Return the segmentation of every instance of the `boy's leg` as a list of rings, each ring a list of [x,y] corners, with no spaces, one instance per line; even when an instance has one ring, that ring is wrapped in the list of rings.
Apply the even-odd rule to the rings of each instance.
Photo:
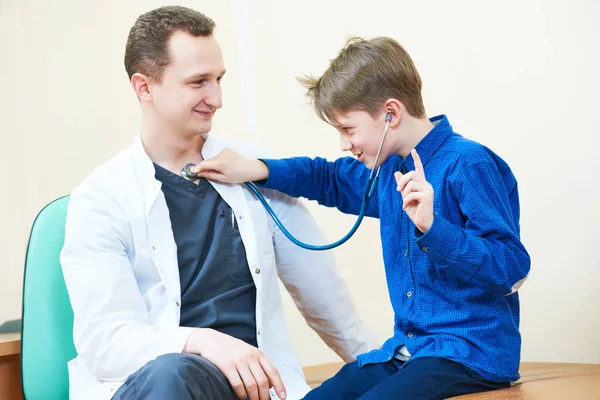
[[[129,376],[126,382],[114,395],[113,400],[135,400],[139,399],[152,400],[176,399],[181,400],[208,399],[231,400],[239,400],[228,381],[221,371],[209,361],[198,355],[173,353],[160,356]]]
[[[358,368],[357,362],[348,363],[335,375],[307,394],[303,400],[318,400],[322,399],[333,400],[355,400],[368,391],[385,380],[397,373],[402,363],[395,359],[391,361],[379,364],[371,364],[367,365],[362,368]]]
[[[399,371],[363,395],[359,400],[384,400],[388,399],[435,400],[466,394],[505,388],[511,385],[507,382],[493,382],[482,377],[475,372],[461,364],[443,358],[421,358],[414,360]]]

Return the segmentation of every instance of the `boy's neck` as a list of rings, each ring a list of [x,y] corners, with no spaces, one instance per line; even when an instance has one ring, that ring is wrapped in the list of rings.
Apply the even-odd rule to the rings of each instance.
[[[399,139],[399,143],[395,152],[401,156],[401,157],[406,158],[417,145],[434,127],[427,117],[421,118],[416,118],[410,117],[402,121],[398,130],[397,136]]]

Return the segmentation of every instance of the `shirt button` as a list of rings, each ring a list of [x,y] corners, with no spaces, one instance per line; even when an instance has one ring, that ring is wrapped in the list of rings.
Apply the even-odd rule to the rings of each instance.
[[[427,248],[429,247],[423,247],[422,250],[427,253],[429,249]]]
[[[180,305],[179,301],[176,301],[175,303],[178,308]]]
[[[412,338],[414,336],[412,332],[408,332],[407,336],[410,338]]]
[[[411,295],[413,295],[411,291],[410,291],[408,292],[407,293],[407,297],[409,297],[409,298],[413,296]]]
[[[155,251],[156,251],[156,250],[155,246],[152,246],[152,250]]]
[[[259,337],[261,335],[261,331],[262,330],[258,329],[257,334]]]
[[[405,250],[404,255],[404,257],[408,257],[408,250]]]
[[[256,274],[260,274],[260,268],[256,268],[255,271]]]
[[[243,217],[243,215],[238,215],[238,219],[240,219],[240,221]]]

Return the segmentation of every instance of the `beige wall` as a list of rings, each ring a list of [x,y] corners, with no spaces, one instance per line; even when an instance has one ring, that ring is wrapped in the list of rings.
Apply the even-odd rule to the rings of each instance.
[[[399,39],[413,56],[424,81],[424,96],[428,114],[447,113],[456,130],[491,147],[508,161],[520,182],[522,213],[522,237],[533,258],[531,277],[521,292],[524,360],[600,362],[600,300],[600,257],[594,246],[600,245],[600,221],[598,180],[600,160],[596,153],[600,143],[595,117],[598,108],[600,53],[600,3],[594,0],[510,1],[501,2],[461,1],[315,1],[291,2],[270,0],[185,1],[179,4],[195,7],[211,16],[219,26],[217,34],[224,51],[228,72],[224,84],[225,108],[217,114],[213,134],[237,140],[252,140],[282,156],[301,155],[339,156],[337,133],[314,116],[294,78],[304,73],[320,73],[350,35],[371,36],[386,35]],[[24,253],[30,226],[38,210],[47,202],[70,191],[89,171],[130,142],[139,125],[138,107],[123,70],[122,55],[128,29],[140,12],[162,5],[163,1],[80,1],[6,0],[0,1],[0,169],[1,179],[0,216],[0,321],[19,317]],[[392,317],[382,267],[377,221],[367,221],[350,243],[336,251],[337,259],[363,317],[382,341],[392,332]],[[336,360],[335,355],[306,327],[288,297],[285,302],[293,337],[305,365]],[[329,239],[338,239],[352,224],[353,218],[311,205]]]

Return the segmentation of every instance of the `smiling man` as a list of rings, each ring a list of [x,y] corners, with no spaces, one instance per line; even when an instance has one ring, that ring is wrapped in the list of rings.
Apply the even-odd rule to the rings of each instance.
[[[78,356],[69,363],[71,399],[236,399],[299,399],[309,391],[297,357],[293,350],[285,322],[277,277],[281,279],[311,327],[347,362],[377,346],[373,336],[362,324],[345,285],[336,272],[331,253],[306,251],[292,245],[273,225],[258,201],[243,186],[212,183],[204,179],[186,180],[179,173],[187,163],[198,163],[232,146],[245,155],[257,157],[261,152],[208,136],[214,114],[222,106],[221,81],[226,71],[220,47],[213,35],[214,21],[197,11],[181,7],[163,7],[141,15],[131,29],[126,47],[125,66],[141,107],[142,129],[133,144],[96,170],[72,194],[67,217],[65,243],[61,257],[64,275],[74,312],[74,341]],[[324,241],[312,217],[295,199],[267,190],[265,194],[284,222],[302,236]]]

